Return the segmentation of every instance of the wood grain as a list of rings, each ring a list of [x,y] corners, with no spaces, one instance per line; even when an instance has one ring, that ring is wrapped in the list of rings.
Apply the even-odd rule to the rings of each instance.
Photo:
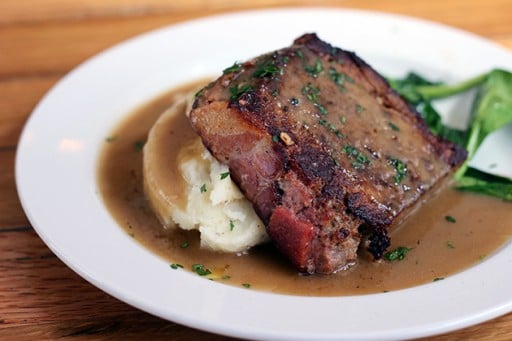
[[[512,0],[433,0],[429,1],[373,0],[263,0],[258,2],[237,0],[178,0],[98,0],[80,1],[58,0],[1,0],[0,6],[0,274],[0,340],[118,340],[162,339],[171,340],[223,340],[227,338],[188,328],[144,313],[102,292],[74,273],[57,258],[38,237],[24,213],[17,195],[14,178],[15,151],[21,130],[34,107],[46,92],[68,72],[88,58],[114,44],[139,34],[162,26],[208,15],[242,10],[294,6],[324,6],[366,9],[413,16],[457,27],[487,38],[512,49]],[[425,339],[430,340],[512,340],[512,313],[493,320],[452,333]]]

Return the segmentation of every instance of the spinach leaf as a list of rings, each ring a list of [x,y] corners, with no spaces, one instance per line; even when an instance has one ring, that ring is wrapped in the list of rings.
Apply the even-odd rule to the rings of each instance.
[[[432,104],[432,99],[444,97],[457,91],[465,91],[475,81],[471,81],[462,82],[458,84],[450,86],[440,82],[431,81],[420,75],[414,72],[410,72],[402,79],[388,79],[391,87],[407,100],[410,104],[414,106],[418,112],[423,118],[429,128],[435,135],[439,135],[445,138],[461,145],[465,145],[467,136],[467,131],[459,130],[443,125],[441,117]]]
[[[449,85],[438,82],[432,82],[415,73],[409,73],[404,79],[393,79],[389,81],[394,90],[403,96],[411,105],[415,106],[417,110],[424,119],[432,132],[458,144],[465,146],[468,151],[468,161],[472,157],[485,138],[493,132],[512,122],[512,73],[508,71],[499,69],[494,69],[489,72],[466,80],[453,85]],[[506,200],[512,201],[512,180],[498,177],[469,168],[467,161],[455,172],[456,187],[461,190],[475,192],[493,196]],[[471,121],[468,129],[464,131],[453,129],[444,125],[441,118],[432,105],[432,101],[439,98],[455,95],[466,91],[474,87],[478,87],[478,93],[472,108]]]
[[[508,201],[512,201],[512,182],[508,179],[499,177],[470,168],[464,174],[458,181],[457,179],[456,188],[460,190],[484,194],[502,199]]]

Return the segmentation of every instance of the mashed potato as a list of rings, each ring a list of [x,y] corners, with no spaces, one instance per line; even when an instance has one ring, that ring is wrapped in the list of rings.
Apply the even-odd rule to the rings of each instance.
[[[242,252],[255,245],[264,242],[268,239],[263,223],[255,213],[250,202],[243,195],[238,188],[230,178],[228,167],[219,163],[203,146],[199,136],[181,149],[178,155],[178,176],[183,178],[180,196],[185,196],[185,198],[177,196],[173,183],[174,179],[169,179],[169,173],[162,169],[166,164],[165,160],[168,148],[166,137],[169,131],[169,126],[173,121],[174,115],[185,115],[188,111],[190,103],[187,96],[161,115],[151,130],[144,148],[144,190],[155,212],[166,228],[173,228],[177,226],[186,230],[198,229],[201,237],[201,246],[213,250],[227,252]]]

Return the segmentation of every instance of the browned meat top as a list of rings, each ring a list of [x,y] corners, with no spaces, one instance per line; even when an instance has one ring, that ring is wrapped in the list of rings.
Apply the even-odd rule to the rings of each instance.
[[[300,271],[330,273],[355,262],[362,227],[374,236],[370,250],[378,258],[388,245],[386,231],[403,211],[412,206],[419,198],[465,159],[466,153],[460,147],[431,135],[419,115],[391,89],[385,80],[355,54],[333,47],[317,38],[315,34],[307,34],[297,39],[292,46],[225,69],[221,77],[210,84],[198,94],[190,117],[192,126],[202,138],[205,145],[219,161],[229,165],[231,174],[267,226],[267,230],[276,245]]]

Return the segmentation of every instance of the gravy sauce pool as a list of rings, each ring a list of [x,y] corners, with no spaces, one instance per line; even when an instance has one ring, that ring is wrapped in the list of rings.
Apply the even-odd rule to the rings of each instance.
[[[199,248],[199,233],[179,230],[165,230],[154,215],[143,193],[142,162],[142,147],[149,130],[160,114],[172,104],[180,94],[198,87],[198,82],[169,92],[153,100],[130,115],[105,139],[105,145],[100,157],[98,176],[100,192],[109,211],[128,234],[171,264],[180,264],[185,268],[167,271],[184,271],[192,268],[192,264],[200,264],[213,272],[206,277],[226,284],[279,293],[309,296],[331,296],[365,294],[390,291],[436,281],[463,270],[492,256],[512,235],[512,204],[488,197],[459,192],[449,188],[444,189],[436,198],[427,202],[403,224],[390,234],[392,241],[391,250],[401,246],[411,249],[403,260],[373,262],[360,257],[358,264],[347,271],[327,276],[320,275],[308,276],[299,275],[270,245],[259,246],[242,255],[217,253]],[[180,145],[194,136],[185,115],[176,116],[167,137],[170,148],[167,157],[171,162],[169,181],[175,183],[176,195],[180,196],[181,181],[177,175],[176,159]]]

